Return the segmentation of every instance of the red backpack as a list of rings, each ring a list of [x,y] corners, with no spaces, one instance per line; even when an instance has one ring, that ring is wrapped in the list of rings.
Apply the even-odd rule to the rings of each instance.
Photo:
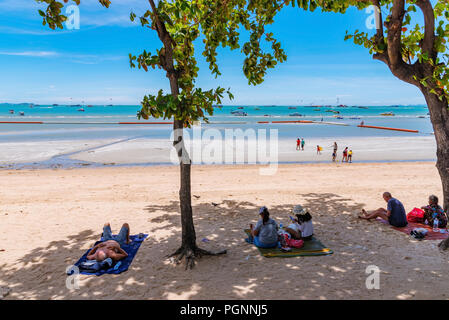
[[[407,220],[408,222],[423,223],[424,221],[424,214],[425,214],[424,210],[418,208],[414,208],[412,211],[407,214]]]

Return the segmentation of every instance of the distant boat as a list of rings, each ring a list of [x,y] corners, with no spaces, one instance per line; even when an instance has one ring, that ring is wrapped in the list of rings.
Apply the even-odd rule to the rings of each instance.
[[[346,105],[341,104],[336,107],[349,107]]]
[[[20,116],[24,116],[26,114],[22,111],[20,111],[19,114]]]
[[[339,116],[335,116],[337,120],[338,119],[345,119],[343,117]]]
[[[313,111],[321,111],[321,109],[313,109]]]
[[[424,116],[418,116],[418,118],[427,118]]]
[[[247,113],[242,111],[237,111],[239,112],[234,112],[233,115],[238,116],[247,116],[248,114]]]
[[[58,106],[58,104],[53,104],[53,106]]]
[[[76,111],[83,112],[86,110],[84,108],[81,108]]]
[[[265,113],[264,117],[270,117],[272,115],[266,114]]]
[[[379,115],[386,116],[395,116],[395,114],[391,112],[384,112],[386,113],[382,113]]]
[[[298,109],[295,107],[288,107],[288,109]]]
[[[12,110],[9,110],[10,115],[11,114],[14,114],[14,110],[10,109]]]
[[[335,114],[340,114],[340,111],[333,110],[331,111]]]
[[[259,110],[261,109],[257,107],[253,110]]]
[[[362,109],[368,109],[368,107],[360,106],[356,107]]]
[[[330,110],[325,110],[325,112],[334,112],[334,110],[332,110],[328,109]]]
[[[89,105],[86,107],[93,107],[93,105]]]
[[[362,119],[359,117],[349,117],[349,119]]]
[[[293,113],[288,116],[300,116],[298,117],[303,116],[301,114],[296,112],[297,113]]]
[[[243,107],[239,107],[236,109],[245,109]]]
[[[108,104],[110,105],[106,105],[109,106],[114,106],[112,104]]]

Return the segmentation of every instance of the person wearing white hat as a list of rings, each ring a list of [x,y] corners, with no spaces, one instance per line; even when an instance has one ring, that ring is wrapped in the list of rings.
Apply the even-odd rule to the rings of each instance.
[[[291,235],[293,239],[300,240],[305,240],[303,241],[311,240],[314,232],[313,228],[312,217],[309,212],[300,205],[296,205],[293,209],[293,213],[294,213],[297,219],[290,218],[294,221],[285,229]]]

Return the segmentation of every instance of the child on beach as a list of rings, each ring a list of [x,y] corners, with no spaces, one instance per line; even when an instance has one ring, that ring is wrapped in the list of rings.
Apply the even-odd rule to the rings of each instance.
[[[293,212],[297,218],[295,219],[291,217],[292,222],[285,230],[290,234],[293,239],[306,241],[311,240],[314,232],[313,228],[312,217],[309,212],[300,205],[294,206]]]
[[[349,163],[352,163],[352,154],[353,154],[352,150],[349,150],[348,155],[348,159]]]
[[[342,162],[348,162],[348,147],[346,147],[343,152],[343,155]]]
[[[321,154],[321,152],[322,148],[318,145],[317,146],[317,154]]]
[[[301,148],[303,152],[304,150],[305,142],[303,137],[302,139],[301,142]]]

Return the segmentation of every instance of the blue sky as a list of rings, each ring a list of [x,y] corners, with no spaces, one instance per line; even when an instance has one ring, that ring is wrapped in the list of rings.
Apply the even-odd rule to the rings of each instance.
[[[129,67],[128,53],[137,54],[144,50],[153,51],[161,45],[155,32],[141,27],[128,21],[131,9],[138,14],[144,12],[147,2],[140,0],[113,0],[110,9],[104,9],[94,0],[82,0],[80,8],[80,30],[53,31],[43,26],[37,10],[44,7],[29,0],[0,0],[0,101],[13,103],[28,102],[43,104],[57,103],[116,104],[139,104],[143,95],[169,89],[164,72],[151,70],[147,73]],[[287,61],[270,70],[264,83],[256,87],[248,85],[242,71],[243,55],[238,50],[221,49],[218,57],[222,75],[217,79],[210,75],[207,65],[200,55],[201,42],[197,48],[199,64],[201,70],[197,85],[205,89],[221,86],[230,87],[235,96],[235,101],[223,101],[226,104],[273,105],[335,104],[338,98],[341,103],[353,105],[425,104],[424,99],[418,89],[395,78],[383,63],[372,59],[367,49],[343,40],[346,30],[352,31],[356,29],[373,32],[367,29],[365,24],[369,14],[364,11],[350,10],[344,15],[315,12],[303,12],[295,8],[288,8],[280,13],[271,29],[280,41],[288,56]]]

